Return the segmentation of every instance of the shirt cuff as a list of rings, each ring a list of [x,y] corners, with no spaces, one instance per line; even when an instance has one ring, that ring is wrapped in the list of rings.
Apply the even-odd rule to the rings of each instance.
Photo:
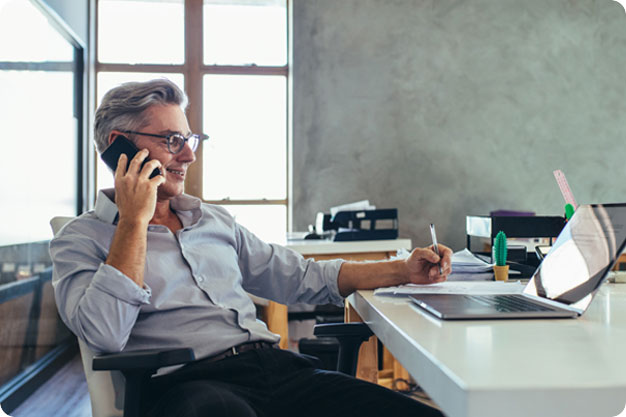
[[[338,284],[338,278],[341,266],[346,260],[340,259],[335,260],[319,261],[317,262],[323,265],[324,269],[324,278],[330,291],[331,299],[331,303],[339,305],[343,304],[344,297],[342,297],[339,291]]]
[[[120,300],[132,305],[149,304],[151,296],[151,290],[144,282],[144,289],[139,286],[127,276],[114,267],[110,265],[102,263],[95,274],[91,284],[94,288]]]

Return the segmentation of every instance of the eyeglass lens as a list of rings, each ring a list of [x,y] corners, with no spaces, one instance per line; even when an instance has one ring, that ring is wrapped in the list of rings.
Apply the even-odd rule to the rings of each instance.
[[[170,152],[175,153],[179,153],[183,148],[187,140],[192,151],[195,151],[198,145],[199,140],[197,135],[192,135],[186,140],[182,135],[174,134],[169,138],[168,145]]]

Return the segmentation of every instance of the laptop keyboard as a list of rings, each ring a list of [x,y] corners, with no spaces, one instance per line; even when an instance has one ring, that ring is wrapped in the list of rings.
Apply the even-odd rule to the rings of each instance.
[[[516,312],[539,311],[552,311],[555,310],[549,307],[533,303],[521,297],[513,295],[491,295],[487,296],[475,295],[467,295],[466,297],[471,300],[485,306],[494,308],[500,312]]]

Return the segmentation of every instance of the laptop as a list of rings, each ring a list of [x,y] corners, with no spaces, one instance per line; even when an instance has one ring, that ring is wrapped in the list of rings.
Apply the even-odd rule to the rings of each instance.
[[[521,294],[501,295],[429,294],[418,294],[410,296],[413,303],[437,317],[446,320],[481,319],[565,318],[575,318],[581,316],[589,306],[596,293],[624,248],[626,241],[626,203],[624,204],[605,204],[581,205],[560,233],[556,241],[531,278]]]

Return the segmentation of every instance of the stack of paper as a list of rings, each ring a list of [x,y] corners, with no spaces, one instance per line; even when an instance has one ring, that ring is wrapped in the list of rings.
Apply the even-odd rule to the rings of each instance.
[[[452,256],[452,272],[447,279],[450,281],[473,280],[493,280],[493,264],[484,261],[473,254],[467,249],[467,248],[461,251],[455,252]]]
[[[369,200],[363,200],[357,202],[344,204],[339,206],[331,207],[330,210],[331,216],[335,216],[338,212],[343,211],[352,211],[371,210],[375,210],[376,206],[370,204]]]
[[[525,286],[518,281],[493,281],[489,282],[444,282],[426,285],[408,284],[400,286],[379,288],[374,291],[374,295],[404,296],[414,294],[509,294],[515,294],[520,293],[524,290]]]

